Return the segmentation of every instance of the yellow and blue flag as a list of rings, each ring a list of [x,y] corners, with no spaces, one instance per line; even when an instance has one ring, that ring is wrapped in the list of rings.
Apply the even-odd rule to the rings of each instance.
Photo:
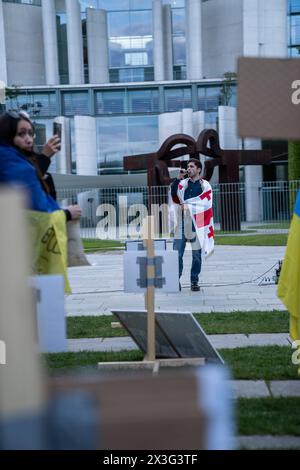
[[[49,275],[60,274],[64,276],[65,280],[65,293],[71,293],[67,271],[67,243],[66,220],[64,211],[59,210],[51,213],[32,211],[27,211],[29,220],[32,247],[32,273],[40,275]]]
[[[296,202],[288,239],[285,256],[281,271],[277,292],[278,296],[286,307],[290,314],[290,335],[293,341],[300,340],[300,192],[299,190]]]

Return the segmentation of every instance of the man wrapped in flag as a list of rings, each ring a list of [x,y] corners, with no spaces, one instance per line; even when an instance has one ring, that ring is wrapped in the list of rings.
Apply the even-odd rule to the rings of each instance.
[[[212,188],[208,182],[200,178],[202,169],[202,165],[200,161],[196,159],[190,159],[187,165],[187,170],[181,169],[178,178],[171,184],[171,192],[172,200],[175,206],[171,209],[174,215],[174,241],[173,248],[178,251],[179,261],[179,279],[183,271],[183,257],[187,241],[191,242],[192,251],[191,282],[191,291],[200,291],[199,282],[199,276],[201,271],[202,261],[202,253],[206,257],[212,253],[214,249],[214,231],[212,201]]]
[[[299,190],[295,206],[293,218],[291,223],[288,241],[284,260],[281,271],[277,292],[278,296],[289,312],[290,316],[290,334],[291,338],[299,348],[300,342],[300,192]],[[300,374],[300,368],[299,366],[298,374]]]

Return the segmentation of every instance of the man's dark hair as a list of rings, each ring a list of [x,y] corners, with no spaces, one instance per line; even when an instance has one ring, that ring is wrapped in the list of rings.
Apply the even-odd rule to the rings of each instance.
[[[192,158],[187,162],[187,166],[190,163],[194,163],[196,165],[198,169],[202,170],[202,164],[200,160],[193,158]]]

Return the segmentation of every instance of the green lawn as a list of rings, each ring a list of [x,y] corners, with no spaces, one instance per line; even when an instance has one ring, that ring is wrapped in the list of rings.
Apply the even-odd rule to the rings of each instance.
[[[236,411],[238,433],[241,435],[293,435],[300,436],[300,398],[262,398],[258,399],[238,399]]]
[[[286,246],[287,242],[288,234],[261,234],[263,235],[235,236],[219,236],[217,235],[215,239],[216,245],[229,245],[252,246]]]
[[[88,338],[113,337],[128,336],[128,333],[123,328],[119,329],[111,329],[111,322],[115,322],[118,321],[115,316],[100,316],[96,317],[92,316],[72,317],[67,318],[67,335],[69,339]]]
[[[260,333],[280,333],[289,331],[289,317],[287,312],[277,311],[271,312],[244,312],[222,313],[205,313],[195,314],[195,318],[199,321],[202,327],[207,334],[222,334],[239,333],[243,334]],[[125,329],[111,329],[111,322],[115,322],[118,320],[113,316],[86,316],[82,317],[71,317],[67,318],[67,328],[68,338],[78,339],[79,338],[115,337],[126,336],[128,335]]]
[[[225,235],[225,232],[216,232],[216,236],[215,240],[217,245],[229,245],[252,246],[286,246],[287,242],[288,234],[270,234],[238,235]],[[83,245],[86,252],[90,252],[105,251],[117,249],[124,249],[124,244],[118,241],[110,240],[83,239]],[[243,231],[243,233],[249,233],[252,231]],[[224,235],[219,234],[223,233]]]
[[[215,230],[215,234],[218,235],[227,235],[234,234],[244,234],[255,233],[256,231],[257,230],[253,230],[247,229],[248,230],[234,231],[230,231]]]
[[[290,222],[282,222],[283,223],[264,224],[266,225],[251,226],[251,229],[255,230],[260,229],[270,229],[268,230],[277,229],[289,229],[290,227]],[[250,230],[250,227],[248,227],[249,228]]]
[[[282,311],[263,312],[258,312],[243,312],[221,313],[205,313],[195,314],[195,316],[198,321],[207,334],[232,334],[273,333],[283,333],[289,331],[289,317],[288,312]]]
[[[292,351],[290,347],[281,346],[266,346],[262,347],[237,348],[233,350],[225,349],[218,350],[231,370],[232,375],[234,379],[265,380],[298,379],[297,368],[291,362]],[[139,350],[135,351],[105,352],[91,352],[65,353],[49,354],[45,355],[47,365],[49,369],[64,369],[87,366],[96,367],[98,362],[124,361],[137,361],[143,359],[143,354]]]
[[[98,362],[107,362],[130,361],[139,361],[143,360],[143,354],[138,350],[136,351],[105,352],[90,352],[85,351],[76,353],[74,352],[65,353],[45,354],[43,356],[45,360],[46,364],[49,369],[68,369],[84,367],[96,367]]]
[[[291,361],[291,358],[293,351],[290,346],[261,346],[259,347],[252,347],[229,349],[221,349],[218,351],[230,368],[233,378],[237,380],[257,380],[261,379],[269,381],[272,380],[290,380],[299,379],[297,372],[297,366],[293,365]]]
[[[86,252],[97,251],[105,251],[118,248],[120,249],[124,249],[124,244],[118,241],[110,240],[88,239],[82,239],[83,246]]]

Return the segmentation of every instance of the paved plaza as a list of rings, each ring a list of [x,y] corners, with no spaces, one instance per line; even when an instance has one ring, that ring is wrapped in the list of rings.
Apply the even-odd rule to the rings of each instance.
[[[191,262],[191,251],[187,250],[184,259],[185,265],[182,279],[183,291],[172,294],[167,294],[156,292],[156,309],[161,310],[200,312],[220,312],[285,309],[277,297],[275,285],[259,286],[260,279],[253,281],[265,273],[284,256],[285,247],[217,246],[216,245],[214,254],[203,262],[200,282],[202,286],[200,292],[191,292],[189,279]],[[67,297],[66,304],[67,316],[102,315],[111,315],[111,309],[144,308],[144,296],[140,294],[127,294],[123,292],[123,251],[111,251],[87,256],[92,266],[69,269],[69,278],[73,293]],[[272,277],[275,272],[275,266],[265,276]]]
[[[216,246],[214,254],[203,263],[200,292],[190,292],[189,277],[191,261],[191,251],[185,253],[185,266],[182,281],[183,291],[173,294],[163,294],[156,290],[156,309],[172,311],[209,312],[256,311],[264,310],[285,309],[276,295],[276,285],[259,286],[262,276],[272,278],[275,272],[275,264],[284,257],[285,247]],[[140,294],[127,294],[123,292],[123,251],[115,251],[89,255],[90,267],[73,268],[68,271],[73,293],[66,298],[67,316],[110,315],[112,309],[144,309],[144,296]],[[232,398],[259,398],[300,397],[300,380],[277,381],[253,380],[231,380]],[[240,334],[208,335],[209,340],[217,349],[225,348],[230,349],[251,346],[277,345],[282,346],[289,345],[289,337],[286,332],[276,334],[254,334],[246,335]],[[119,337],[117,338],[88,338],[68,340],[68,351],[117,351],[138,349],[131,337]],[[300,440],[299,436],[237,436],[237,447],[244,449],[300,449]]]

